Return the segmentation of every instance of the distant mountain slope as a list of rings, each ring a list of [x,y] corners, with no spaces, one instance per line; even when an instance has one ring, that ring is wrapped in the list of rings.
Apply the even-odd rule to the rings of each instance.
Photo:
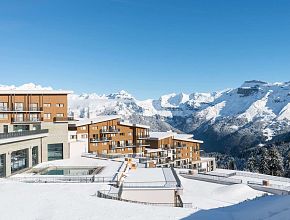
[[[288,135],[290,128],[290,82],[280,83],[270,83],[254,80],[243,83],[239,88],[229,89],[223,91],[210,93],[175,94],[175,93],[162,96],[159,99],[137,100],[130,94],[124,91],[108,95],[86,94],[78,95],[74,94],[70,96],[70,112],[79,117],[92,117],[103,114],[117,114],[121,115],[126,119],[133,119],[139,122],[151,125],[153,130],[164,130],[174,128],[188,133],[192,133],[197,137],[205,140],[205,150],[236,153],[246,148],[250,148],[258,144],[269,142],[274,136]]]

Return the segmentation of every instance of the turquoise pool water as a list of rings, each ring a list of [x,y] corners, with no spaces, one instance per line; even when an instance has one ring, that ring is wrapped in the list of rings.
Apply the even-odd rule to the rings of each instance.
[[[43,175],[74,175],[78,176],[87,175],[92,175],[93,173],[96,169],[94,168],[87,169],[85,168],[60,168],[58,169],[50,169],[40,174]]]

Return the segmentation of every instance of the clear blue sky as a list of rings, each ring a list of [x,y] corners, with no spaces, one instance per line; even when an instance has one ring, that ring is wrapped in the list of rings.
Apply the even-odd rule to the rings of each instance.
[[[109,93],[125,89],[140,99],[149,98],[156,98],[163,94],[174,92],[214,91],[230,87],[238,87],[244,80],[258,79],[271,82],[290,81],[290,0],[121,0],[84,0],[80,1],[68,0],[40,0],[28,1],[0,0],[0,84],[13,84],[18,85],[28,82],[32,82],[46,86],[73,90],[78,93],[85,92]]]

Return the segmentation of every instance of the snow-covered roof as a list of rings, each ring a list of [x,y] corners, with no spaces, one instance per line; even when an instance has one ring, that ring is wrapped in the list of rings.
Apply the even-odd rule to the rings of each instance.
[[[76,125],[77,127],[86,125],[91,124],[99,123],[101,122],[117,119],[121,119],[121,117],[117,115],[110,115],[106,116],[99,116],[95,118],[89,119],[83,119],[77,122]]]
[[[12,90],[14,89],[8,90],[1,90],[0,88],[0,94],[4,95],[9,94],[35,94],[39,95],[38,94],[42,95],[43,93],[43,95],[52,94],[69,94],[73,93],[72,91],[60,90]]]
[[[173,132],[167,131],[169,132],[150,132],[150,139],[155,139],[160,140],[166,138],[173,137],[175,133]]]
[[[20,86],[10,85],[11,86],[4,85],[0,85],[0,94],[69,94],[73,93],[72,91],[60,90],[53,90],[53,88],[49,87],[44,87],[40,85],[37,85],[33,83],[28,83]]]
[[[155,139],[159,140],[171,137],[176,140],[191,142],[198,143],[203,143],[203,141],[194,139],[192,137],[194,136],[190,134],[178,134],[174,132],[169,131],[167,132],[150,132],[150,139],[154,140]]]
[[[150,127],[150,126],[139,124],[132,123],[126,122],[120,122],[119,124],[121,125],[135,127],[144,128],[149,129]]]

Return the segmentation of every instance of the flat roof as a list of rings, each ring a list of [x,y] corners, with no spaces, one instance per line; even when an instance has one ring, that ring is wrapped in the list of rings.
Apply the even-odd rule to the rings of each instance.
[[[69,94],[73,93],[72,91],[60,90],[1,90],[0,88],[0,94],[3,95],[3,94],[5,95],[14,94],[12,95],[23,94],[25,95],[30,94],[44,95],[49,94]]]
[[[120,122],[119,124],[121,125],[135,127],[144,128],[149,129],[150,127],[150,126],[139,124],[132,123],[128,122]]]
[[[117,119],[121,119],[121,116],[115,115],[110,115],[106,116],[99,116],[95,118],[89,119],[81,119],[75,123],[77,127],[86,125],[91,124],[99,123],[101,122]]]
[[[136,170],[130,171],[129,172],[124,180],[124,184],[126,187],[126,183],[135,183],[137,188],[138,188],[138,183],[140,183],[140,186],[145,185],[149,185],[157,187],[166,188],[175,186],[176,188],[177,182],[172,172],[171,168],[137,168]]]

